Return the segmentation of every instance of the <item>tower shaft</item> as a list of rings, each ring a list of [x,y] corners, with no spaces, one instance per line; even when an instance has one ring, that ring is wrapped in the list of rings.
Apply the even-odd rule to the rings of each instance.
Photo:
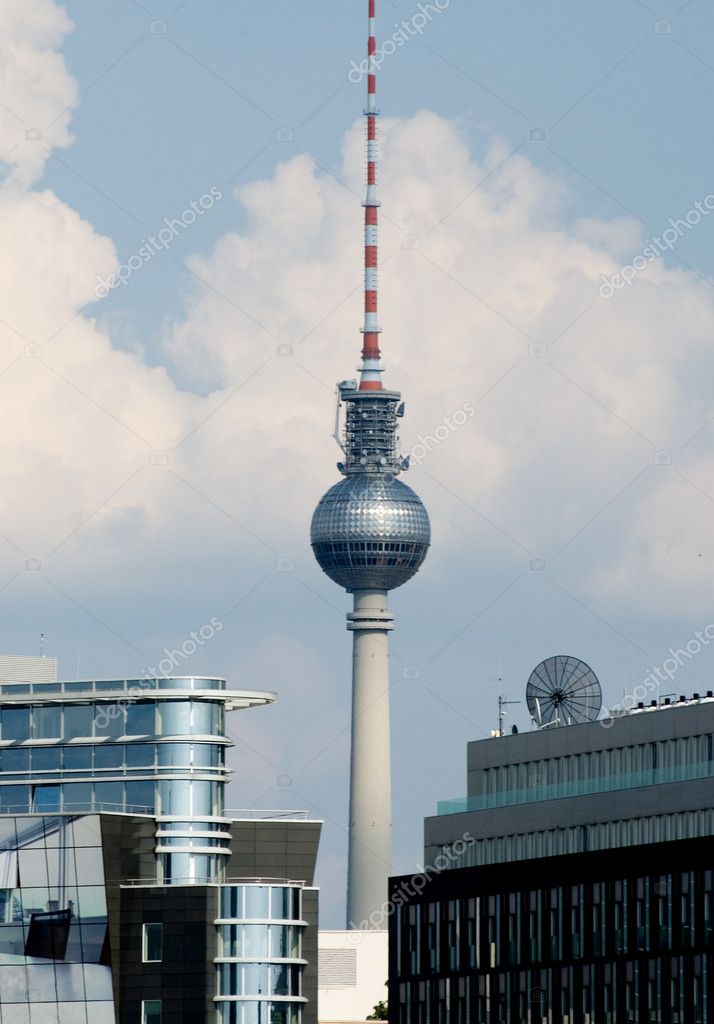
[[[325,493],[313,513],[310,542],[320,567],[337,584],[353,594],[354,609],[347,617],[347,627],[353,635],[352,711],[347,912],[347,928],[386,929],[386,917],[381,912],[388,898],[388,880],[391,870],[391,800],[388,635],[395,625],[387,603],[388,592],[408,582],[418,571],[429,549],[431,533],[428,514],[418,496],[397,478],[408,467],[409,459],[399,454],[397,423],[405,411],[399,391],[383,388],[380,358],[378,314],[378,241],[376,72],[378,65],[375,20],[376,0],[369,0],[369,21],[367,123],[367,190],[365,200],[365,307],[360,382],[348,380],[338,384],[337,438],[345,460],[337,465],[344,478]],[[339,435],[339,409],[345,408],[344,444]]]
[[[352,723],[352,748],[350,784],[348,892],[347,897],[347,928],[386,928],[385,917],[378,912],[388,899],[388,879],[391,872],[391,797],[388,636],[394,625],[394,618],[388,609],[387,590],[355,590],[354,595],[354,610],[347,615],[347,627],[353,634]]]

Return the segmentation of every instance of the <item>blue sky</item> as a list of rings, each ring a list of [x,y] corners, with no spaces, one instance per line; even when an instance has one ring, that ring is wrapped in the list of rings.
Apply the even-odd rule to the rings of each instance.
[[[82,94],[72,121],[75,145],[49,164],[43,181],[129,253],[143,233],[214,184],[225,187],[269,174],[277,162],[305,150],[330,172],[336,170],[341,135],[362,109],[362,88],[346,80],[351,61],[363,59],[362,0],[337,4],[319,0],[304,4],[285,2],[140,3],[124,0],[113,6],[73,1],[65,5],[76,26],[63,51]],[[714,112],[707,101],[714,69],[706,39],[714,28],[714,11],[704,2],[613,0],[574,3],[452,0],[449,7],[387,61],[380,83],[380,102],[385,113],[404,117],[424,107],[463,122],[477,152],[492,134],[524,149],[536,164],[563,176],[577,191],[577,214],[633,212],[654,233],[709,191]],[[162,260],[103,312],[118,319],[117,336],[151,348],[165,318],[172,316],[187,281],[176,265]],[[178,257],[208,246],[241,214],[223,209],[193,232]],[[700,233],[680,248],[677,256],[711,271],[711,233]],[[383,34],[418,11],[416,3],[391,0],[382,4],[379,27]],[[546,142],[531,142],[532,128],[545,128]],[[290,128],[294,140],[278,142],[279,128]]]
[[[13,257],[0,267],[0,296],[16,335],[43,346],[52,377],[34,378],[29,359],[0,378],[5,415],[7,491],[2,508],[2,647],[9,652],[34,651],[41,628],[65,675],[135,675],[216,614],[226,627],[185,669],[227,675],[244,685],[280,691],[276,707],[235,717],[236,767],[229,804],[306,807],[327,821],[320,869],[327,927],[340,925],[344,884],[349,658],[345,597],[318,573],[307,544],[310,509],[336,477],[330,431],[333,380],[350,374],[358,350],[362,155],[350,131],[364,106],[363,88],[347,80],[351,61],[363,59],[366,3],[123,0],[112,4],[67,0],[73,30],[56,46],[79,93],[67,115],[68,86],[57,79],[55,118],[68,118],[71,145],[51,145],[43,173],[27,186],[31,216],[9,190],[4,209],[18,211]],[[711,619],[711,349],[714,220],[704,219],[618,299],[595,305],[599,281],[714,191],[713,10],[704,0],[454,1],[383,64],[379,105],[395,123],[385,141],[385,254],[397,253],[382,273],[386,348],[407,401],[406,448],[468,400],[478,408],[472,424],[408,475],[433,515],[434,547],[420,577],[393,597],[399,625],[393,639],[395,870],[408,871],[421,857],[421,820],[443,799],[465,790],[465,744],[494,728],[498,690],[519,699],[532,666],[552,653],[574,653],[592,663],[611,703]],[[214,186],[225,197],[101,303],[92,299],[93,283]],[[706,688],[714,659],[706,650],[671,684],[683,692]],[[380,0],[382,37],[420,9],[408,0]],[[44,188],[83,220],[45,223],[37,195]],[[126,425],[168,460],[136,468]],[[300,360],[275,358],[277,343],[300,345]],[[48,313],[44,333],[31,333],[36,307]],[[25,555],[40,556],[42,572],[24,571]],[[433,209],[444,228],[420,224]],[[421,240],[414,254],[399,233]],[[61,302],[74,278],[80,294]],[[523,704],[512,718],[527,728]]]

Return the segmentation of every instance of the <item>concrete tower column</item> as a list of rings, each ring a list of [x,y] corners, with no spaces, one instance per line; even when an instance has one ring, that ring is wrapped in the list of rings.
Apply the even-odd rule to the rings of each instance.
[[[388,899],[388,878],[391,871],[391,799],[388,634],[394,627],[394,616],[388,611],[388,592],[384,590],[354,590],[354,611],[347,615],[347,629],[353,632],[352,745],[350,780],[348,889],[347,894],[347,928],[386,928],[385,921],[369,922],[370,914],[379,909]]]

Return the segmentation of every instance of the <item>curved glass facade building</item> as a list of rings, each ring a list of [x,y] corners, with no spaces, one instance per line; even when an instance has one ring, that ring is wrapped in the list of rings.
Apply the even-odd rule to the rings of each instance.
[[[0,682],[0,1021],[4,1024],[75,1024],[87,1018],[102,1024],[316,1024],[317,895],[312,884],[320,825],[295,812],[226,812],[224,791],[231,774],[227,761],[226,712],[273,703],[273,693],[230,690],[222,679],[199,676],[151,679]],[[304,975],[309,963],[314,967],[312,981]]]
[[[273,694],[229,691],[221,678],[174,677],[157,679],[26,683],[5,683],[0,686],[0,813],[112,812],[149,814],[157,818],[158,879],[166,883],[219,880],[224,857],[230,852],[223,814],[225,784],[231,772],[226,767],[225,751],[231,744],[225,733],[225,711],[262,705],[273,702]]]
[[[298,885],[253,885],[222,886],[219,926],[218,968],[219,974],[218,1006],[220,1024],[261,1024],[267,1020],[276,1024],[302,1024],[302,1007],[306,1001],[302,991],[303,973],[306,963],[302,955],[303,932],[307,922],[302,919],[302,887]]]

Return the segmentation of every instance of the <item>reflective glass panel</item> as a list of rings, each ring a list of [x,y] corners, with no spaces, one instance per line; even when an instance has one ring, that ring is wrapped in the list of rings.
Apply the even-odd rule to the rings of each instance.
[[[156,748],[153,744],[129,744],[126,748],[126,761],[127,767],[147,767],[152,768],[154,764]]]
[[[260,958],[266,958],[269,954],[269,930],[267,925],[247,925],[243,927],[244,947],[244,956]]]
[[[145,1000],[142,1004],[142,1024],[162,1024],[162,1005],[161,1000]]]
[[[98,807],[102,807],[107,810],[122,811],[124,803],[124,784],[121,782],[99,782],[95,784],[95,800]]]
[[[96,736],[105,736],[115,738],[124,734],[125,730],[126,714],[126,708],[118,704],[109,704],[100,706],[95,709],[94,724]]]
[[[194,766],[199,767],[217,767],[219,763],[220,749],[217,745],[210,744],[196,743],[192,749],[192,757]]]
[[[59,770],[61,766],[61,747],[47,747],[45,748],[34,748],[32,751],[32,771],[40,771]]]
[[[61,786],[52,784],[54,785],[38,786],[34,787],[33,800],[33,811],[40,813],[51,813],[60,811],[61,807]]]
[[[198,735],[205,734],[209,735],[213,734],[214,722],[214,704],[197,701],[192,701],[192,733]]]
[[[128,781],[126,784],[126,796],[127,812],[142,813],[153,813],[155,802],[155,783],[150,780],[143,780],[139,781]]]
[[[82,746],[71,747],[65,746],[63,749],[63,765],[66,770],[80,770],[91,771],[92,763],[93,750],[92,746]]]
[[[155,733],[155,704],[152,702],[141,702],[128,705],[126,712],[126,726],[125,731],[127,735],[144,735],[153,736]]]
[[[191,706],[189,701],[168,702],[164,701],[159,704],[161,728],[161,734],[167,736],[190,736],[191,727],[190,723],[191,715]]]
[[[64,808],[67,812],[89,810],[92,806],[92,783],[88,782],[82,783],[67,783],[63,784],[64,801]]]
[[[96,746],[94,752],[94,765],[95,769],[114,769],[122,767],[124,763],[124,753],[125,747],[121,744],[105,744]]]
[[[30,790],[30,786],[2,786],[0,789],[0,812],[5,813],[11,812],[20,813],[25,813],[29,810]]]
[[[3,740],[9,740],[20,741],[30,739],[30,707],[13,708],[0,709],[0,735]]]
[[[265,886],[249,886],[245,886],[245,917],[249,919],[264,919],[270,917],[269,900],[270,889]]]
[[[33,708],[32,723],[32,727],[33,737],[37,739],[48,739],[61,738],[62,734],[62,713],[60,706],[46,706]]]
[[[158,745],[158,762],[159,766],[190,766],[190,744],[168,743],[162,743]]]
[[[92,737],[93,733],[94,707],[88,705],[76,705],[64,707],[64,733],[65,739],[70,739],[86,737]]]
[[[163,957],[163,927],[161,923],[147,923],[143,925],[143,962],[160,962]]]
[[[1,759],[2,769],[3,772],[25,772],[29,770],[30,756],[30,751],[27,749],[14,749],[8,748],[2,751]]]

